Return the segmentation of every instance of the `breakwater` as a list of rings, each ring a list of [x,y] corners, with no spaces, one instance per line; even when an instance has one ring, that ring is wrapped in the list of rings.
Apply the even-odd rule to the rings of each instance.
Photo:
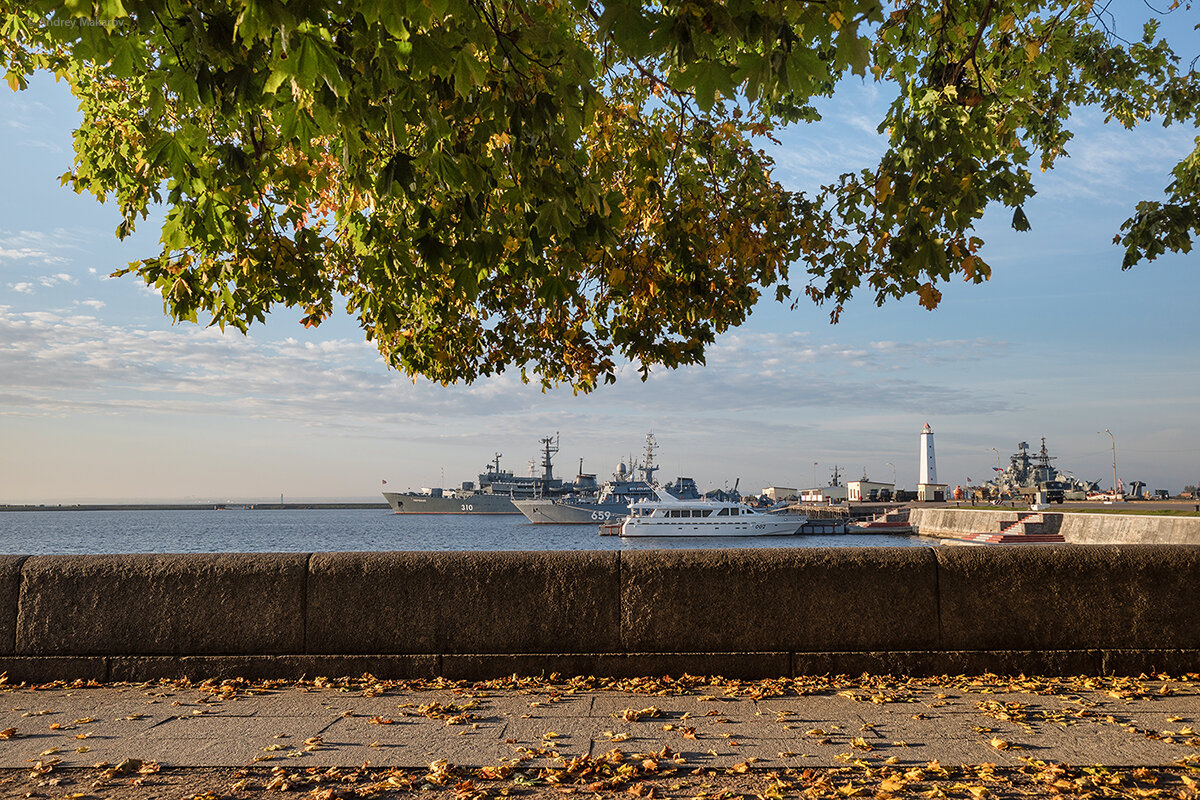
[[[0,667],[10,679],[39,682],[57,679],[146,680],[164,677],[288,677],[372,674],[393,678],[434,677],[477,679],[511,674],[676,675],[684,672],[749,678],[831,673],[953,674],[971,672],[1066,674],[1200,671],[1200,546],[1127,546],[836,548],[611,552],[447,552],[0,557]]]
[[[1041,533],[1060,535],[1065,542],[1075,544],[1185,544],[1200,545],[1200,517],[1089,513],[1084,512],[1070,513],[1046,511],[1034,513],[1022,510],[968,510],[949,508],[912,508],[909,519],[916,532],[925,537],[956,540],[974,534],[999,533],[1017,526]]]

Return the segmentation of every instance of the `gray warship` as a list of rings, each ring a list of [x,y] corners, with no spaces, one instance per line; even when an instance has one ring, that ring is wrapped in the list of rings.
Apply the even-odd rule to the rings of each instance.
[[[538,441],[542,447],[542,475],[528,477],[518,476],[500,467],[501,453],[496,453],[483,472],[478,474],[478,483],[466,480],[456,489],[434,488],[420,492],[382,492],[383,496],[396,514],[521,514],[514,504],[514,500],[538,497],[550,498],[576,493],[596,492],[598,488],[595,475],[587,475],[580,472],[575,481],[565,481],[553,475],[552,457],[559,452],[557,437],[547,437]]]
[[[659,468],[654,465],[654,455],[657,445],[651,432],[647,435],[645,456],[642,464],[621,462],[610,480],[605,482],[598,493],[575,492],[556,497],[538,497],[514,500],[514,506],[534,524],[595,524],[618,520],[629,515],[629,505],[641,499],[656,499],[654,474]],[[679,499],[696,499],[700,497],[694,480],[689,477],[680,477],[661,488]],[[641,478],[637,478],[637,472],[641,472]]]
[[[1032,500],[1041,492],[1048,502],[1062,503],[1066,499],[1084,499],[1088,493],[1096,491],[1097,483],[1078,479],[1068,472],[1060,470],[1050,463],[1057,458],[1048,454],[1045,437],[1041,438],[1040,452],[1032,453],[1027,442],[1017,443],[1018,451],[1009,457],[1010,464],[1007,469],[994,468],[996,474],[992,481],[987,482],[980,487],[986,493],[998,498],[1022,498]]]

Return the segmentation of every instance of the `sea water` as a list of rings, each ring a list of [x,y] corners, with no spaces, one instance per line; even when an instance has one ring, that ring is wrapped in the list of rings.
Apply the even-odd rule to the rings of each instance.
[[[467,515],[397,515],[386,509],[261,509],[233,508],[225,510],[57,510],[0,512],[0,553],[30,555],[66,554],[373,551],[513,551],[827,547],[832,546],[927,546],[931,542],[916,537],[888,534],[803,535],[762,537],[625,539],[599,535],[596,525],[533,525],[520,515],[475,516]]]

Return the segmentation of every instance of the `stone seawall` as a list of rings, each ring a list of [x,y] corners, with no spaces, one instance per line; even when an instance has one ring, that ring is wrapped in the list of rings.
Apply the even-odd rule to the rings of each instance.
[[[1125,514],[1042,512],[1037,516],[1039,530],[1060,534],[1069,544],[1187,544],[1200,545],[1200,517],[1181,517]],[[1017,522],[1021,516],[1029,516],[1028,512],[1021,510],[966,510],[950,508],[913,508],[910,513],[910,521],[919,535],[933,538],[960,539],[969,534],[991,533]]]
[[[866,671],[911,674],[982,672],[1060,674],[1200,670],[1200,547],[1137,545],[970,548],[822,548],[624,552],[364,553],[0,557],[0,668],[11,680],[42,682],[55,679],[146,680],[163,677],[302,677],[371,674],[386,678],[435,677],[477,679],[512,674],[613,675],[714,674],[748,678]]]

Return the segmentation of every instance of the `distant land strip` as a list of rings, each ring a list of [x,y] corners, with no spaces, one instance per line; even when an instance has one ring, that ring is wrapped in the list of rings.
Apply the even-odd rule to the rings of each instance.
[[[274,510],[352,509],[385,510],[390,508],[386,502],[373,503],[359,502],[308,502],[292,503],[210,502],[206,503],[161,504],[0,504],[0,512],[7,511],[143,511],[206,510]]]

